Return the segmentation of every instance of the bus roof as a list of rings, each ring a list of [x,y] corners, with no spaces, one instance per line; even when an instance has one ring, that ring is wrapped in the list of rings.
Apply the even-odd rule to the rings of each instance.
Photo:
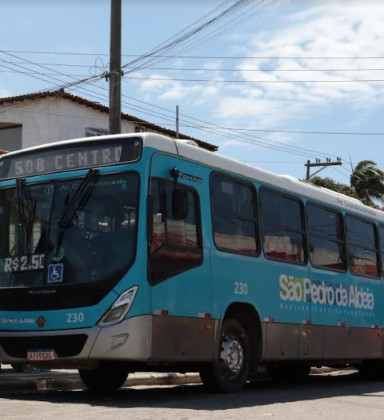
[[[223,156],[217,153],[211,153],[184,143],[180,143],[177,148],[180,155],[200,163],[231,173],[239,175],[243,177],[255,180],[265,185],[272,186],[288,192],[292,192],[304,197],[322,202],[366,217],[370,217],[384,222],[384,212],[365,205],[357,199],[345,195],[313,184],[307,181],[303,181],[288,175],[280,175],[246,164]]]
[[[114,139],[120,139],[136,137],[142,138],[144,147],[151,147],[172,154],[178,155],[201,164],[221,170],[230,174],[235,174],[242,177],[254,180],[263,184],[270,186],[308,198],[323,202],[332,206],[368,217],[377,219],[384,222],[384,212],[365,205],[358,200],[322,187],[317,186],[309,182],[300,180],[291,176],[276,174],[229,158],[202,148],[197,145],[185,140],[177,140],[163,135],[152,133],[133,133],[108,136],[89,137],[63,141],[41,145],[19,151],[6,153],[3,158],[8,158],[30,152],[41,151],[59,146],[72,145],[88,141],[104,141]]]

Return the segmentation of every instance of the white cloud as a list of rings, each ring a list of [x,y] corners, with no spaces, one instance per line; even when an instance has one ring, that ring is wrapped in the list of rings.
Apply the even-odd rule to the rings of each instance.
[[[384,57],[384,32],[381,25],[384,20],[384,6],[378,1],[362,0],[334,1],[313,1],[305,10],[297,11],[297,2],[291,2],[293,7],[275,8],[275,15],[269,14],[267,18],[274,20],[268,29],[243,38],[242,44],[225,44],[227,51],[239,51],[249,57],[239,61],[211,60],[198,64],[201,68],[219,70],[215,72],[203,71],[191,73],[183,72],[172,72],[170,77],[165,80],[164,74],[153,74],[140,84],[140,92],[162,101],[168,105],[178,103],[186,110],[190,106],[199,106],[201,114],[195,117],[213,121],[224,126],[275,128],[279,124],[313,119],[318,121],[335,106],[340,111],[358,114],[360,119],[369,114],[367,110],[380,106],[384,97],[384,83],[352,82],[353,80],[384,79],[381,71],[367,71],[363,69],[381,69],[384,65],[384,59],[361,59],[361,57]],[[222,80],[241,80],[247,83],[180,83],[176,78]],[[219,71],[227,68],[234,68],[234,72]],[[263,83],[253,83],[256,79]],[[256,60],[252,57],[265,57]],[[192,66],[190,61],[185,66]]]
[[[381,28],[384,17],[384,7],[378,2],[369,2],[356,1],[340,2],[323,2],[303,12],[290,14],[284,17],[284,29],[266,31],[256,34],[247,49],[249,57],[267,57],[261,60],[245,59],[236,67],[244,81],[259,80],[265,82],[258,84],[248,83],[245,88],[237,89],[237,97],[229,96],[222,92],[219,102],[220,113],[227,118],[251,118],[264,126],[295,117],[300,113],[304,115],[335,105],[344,105],[350,109],[361,109],[382,104],[384,95],[384,83],[358,83],[351,80],[383,79],[381,71],[364,71],[365,68],[381,68],[384,64],[383,60],[373,59],[358,59],[358,57],[377,57],[384,56],[384,33]],[[266,69],[282,70],[287,69],[297,71],[262,72],[239,72],[245,69],[261,70]],[[291,83],[298,80],[307,81],[307,83]],[[339,72],[329,71],[340,68]],[[355,68],[359,71],[349,71]],[[321,83],[313,81],[326,81]]]

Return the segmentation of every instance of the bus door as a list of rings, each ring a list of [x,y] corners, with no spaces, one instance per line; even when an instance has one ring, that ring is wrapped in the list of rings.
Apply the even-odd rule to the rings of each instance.
[[[151,289],[153,321],[153,343],[152,355],[155,360],[210,360],[212,356],[213,338],[214,330],[211,317],[211,291],[209,258],[204,253],[202,228],[204,221],[209,219],[204,212],[207,207],[203,193],[206,181],[199,166],[175,157],[160,154],[153,157],[150,183],[149,224],[150,236],[149,240],[148,273]]]

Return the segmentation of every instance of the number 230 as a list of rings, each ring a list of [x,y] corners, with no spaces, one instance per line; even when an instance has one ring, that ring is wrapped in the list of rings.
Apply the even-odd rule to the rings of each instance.
[[[235,286],[234,293],[238,295],[247,295],[248,293],[248,284],[244,282],[235,282],[234,285]]]

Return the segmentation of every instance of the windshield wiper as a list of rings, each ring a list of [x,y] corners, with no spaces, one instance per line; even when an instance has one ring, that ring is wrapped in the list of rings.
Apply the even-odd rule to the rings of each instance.
[[[59,258],[61,245],[63,240],[64,232],[72,223],[73,219],[74,219],[78,209],[83,207],[88,200],[91,194],[93,186],[92,183],[98,180],[100,175],[98,169],[89,169],[87,174],[71,197],[67,194],[64,205],[63,211],[58,221],[58,228],[59,228],[56,246],[54,253],[58,259]]]
[[[91,191],[90,187],[92,182],[96,181],[99,177],[99,171],[95,169],[90,169],[85,177],[71,197],[67,196],[64,205],[63,211],[58,221],[58,225],[60,229],[65,229],[70,226],[75,216],[78,209],[82,207],[89,198]]]

